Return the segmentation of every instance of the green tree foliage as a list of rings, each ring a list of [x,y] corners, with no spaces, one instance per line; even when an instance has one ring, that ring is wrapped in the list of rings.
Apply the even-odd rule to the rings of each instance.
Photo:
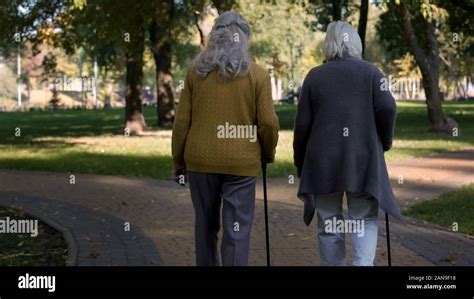
[[[309,28],[315,20],[315,16],[307,13],[311,5],[308,1],[292,1],[288,0],[260,1],[243,0],[238,2],[235,8],[242,16],[248,20],[252,29],[250,49],[252,54],[258,62],[272,70],[275,76],[280,78],[287,82],[287,87],[292,79],[295,87],[304,77],[309,69],[315,66],[316,61],[322,62],[322,57],[316,50],[321,37]],[[303,54],[309,54],[311,57],[303,57]],[[309,59],[311,63],[306,63]]]
[[[312,4],[309,8],[309,13],[314,15],[316,17],[312,25],[314,30],[321,30],[325,31],[327,26],[330,22],[339,20],[344,21],[349,21],[350,18],[358,9],[352,1],[346,0],[310,0],[309,3]]]

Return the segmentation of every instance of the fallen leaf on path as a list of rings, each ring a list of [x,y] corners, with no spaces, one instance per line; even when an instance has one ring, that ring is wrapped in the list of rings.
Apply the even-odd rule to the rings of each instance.
[[[449,252],[448,256],[445,257],[440,260],[443,261],[449,262],[453,265],[454,265],[458,262],[460,254],[453,252]]]
[[[95,258],[94,259],[100,256],[100,253],[96,252],[98,251],[92,250],[89,254],[88,256],[91,258]]]

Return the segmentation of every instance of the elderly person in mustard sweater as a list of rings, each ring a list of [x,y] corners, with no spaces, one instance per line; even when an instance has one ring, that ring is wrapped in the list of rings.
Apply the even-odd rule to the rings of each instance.
[[[222,217],[223,237],[221,247],[221,260],[223,266],[244,266],[248,264],[250,234],[254,215],[256,178],[262,162],[272,162],[274,159],[279,127],[278,119],[273,107],[270,78],[266,71],[254,63],[248,53],[249,25],[239,14],[227,12],[217,18],[209,37],[207,48],[198,55],[187,72],[184,89],[181,94],[173,129],[172,142],[172,150],[175,180],[182,184],[184,176],[188,176],[195,216],[195,242],[196,264],[200,266],[215,266],[219,264],[217,247],[222,204]]]

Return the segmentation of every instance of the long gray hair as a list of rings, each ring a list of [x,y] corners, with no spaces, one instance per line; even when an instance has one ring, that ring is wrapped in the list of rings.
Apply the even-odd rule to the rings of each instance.
[[[199,76],[204,77],[214,70],[217,70],[219,78],[226,79],[231,77],[244,76],[249,72],[252,60],[248,52],[248,41],[250,34],[250,27],[243,17],[236,13],[232,12],[225,12],[217,18],[213,27],[209,35],[207,48],[197,55],[193,62],[193,66],[195,71]]]
[[[362,45],[360,37],[358,33],[349,23],[340,21],[333,21],[328,25],[326,35],[323,46],[323,54],[327,60],[332,60],[338,58],[352,57],[361,59],[362,51]]]

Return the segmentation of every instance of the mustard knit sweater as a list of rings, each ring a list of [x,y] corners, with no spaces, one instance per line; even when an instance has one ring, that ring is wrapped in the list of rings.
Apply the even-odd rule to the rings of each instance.
[[[265,70],[254,63],[247,75],[223,81],[218,79],[217,71],[210,72],[205,78],[201,78],[190,67],[187,72],[184,89],[181,94],[173,127],[172,142],[172,153],[175,170],[180,169],[196,172],[228,174],[242,176],[257,176],[259,171],[262,160],[273,161],[278,138],[279,122],[272,103],[270,76]]]

